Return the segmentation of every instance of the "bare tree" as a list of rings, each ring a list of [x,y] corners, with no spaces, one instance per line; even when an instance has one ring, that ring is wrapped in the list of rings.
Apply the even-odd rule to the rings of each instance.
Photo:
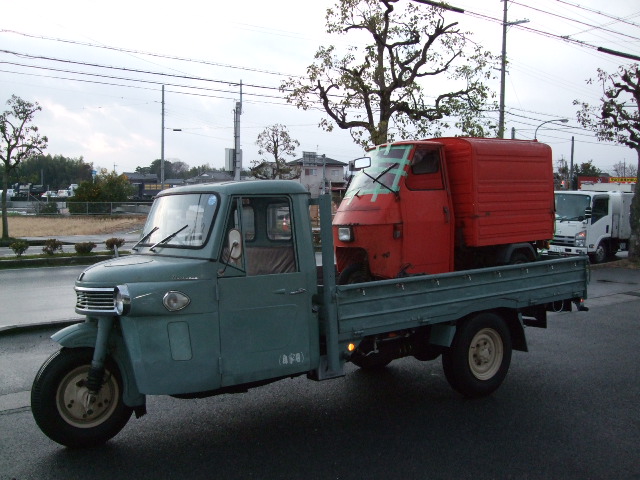
[[[36,112],[42,110],[38,103],[31,103],[13,95],[7,102],[9,109],[0,114],[0,134],[2,141],[0,148],[0,159],[4,163],[3,189],[1,197],[2,213],[2,240],[9,239],[9,233],[7,215],[7,193],[10,173],[23,161],[43,152],[47,145],[48,140],[46,136],[40,136],[37,126],[31,124]]]
[[[637,177],[637,167],[633,164],[628,164],[625,162],[619,162],[614,164],[611,170],[612,174],[617,177]]]
[[[341,35],[352,34],[360,42],[365,35],[371,42],[363,47],[352,46],[344,56],[338,57],[336,46],[321,46],[315,55],[315,63],[308,67],[306,79],[291,77],[281,85],[281,90],[287,93],[287,101],[305,110],[321,106],[328,116],[320,121],[320,127],[330,132],[334,125],[349,130],[355,142],[362,146],[385,143],[396,138],[419,138],[440,133],[444,129],[455,127],[468,135],[483,136],[496,127],[484,115],[489,98],[494,96],[483,82],[491,78],[496,59],[469,40],[469,34],[459,31],[456,22],[446,23],[441,8],[414,4],[405,0],[339,0],[335,7],[327,10],[327,33]]]
[[[587,103],[574,100],[574,105],[581,107],[576,116],[578,120],[584,127],[593,131],[599,140],[615,142],[627,146],[636,152],[637,158],[636,173],[640,168],[640,69],[638,63],[625,66],[620,66],[615,73],[610,74],[599,68],[597,82],[602,87],[602,95],[599,106],[592,106]],[[640,189],[636,187],[631,207],[631,236],[629,248],[629,259],[640,260]],[[591,84],[595,81],[591,79],[586,82]]]
[[[285,126],[278,124],[266,127],[259,135],[256,144],[260,147],[258,153],[261,155],[269,154],[272,158],[253,161],[251,171],[256,178],[265,179],[291,179],[298,178],[300,174],[299,168],[292,166],[286,164],[285,156],[294,156],[296,148],[300,146],[299,142],[291,137]]]

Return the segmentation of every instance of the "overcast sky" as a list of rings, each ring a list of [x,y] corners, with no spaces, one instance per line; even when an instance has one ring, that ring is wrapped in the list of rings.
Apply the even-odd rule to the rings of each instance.
[[[165,85],[165,159],[183,161],[189,165],[223,167],[225,149],[234,147],[233,110],[240,97],[239,81],[244,82],[240,137],[245,167],[259,158],[255,139],[266,126],[278,123],[287,126],[292,137],[301,142],[297,155],[309,150],[345,162],[362,154],[346,131],[323,132],[317,125],[323,115],[320,110],[300,111],[286,103],[277,88],[288,75],[303,75],[319,45],[348,45],[349,36],[333,37],[325,33],[325,10],[336,3],[332,0],[250,0],[231,2],[114,0],[106,2],[32,0],[28,2],[3,2],[0,24],[0,109],[13,94],[42,106],[34,122],[49,139],[47,153],[86,160],[98,168],[127,172],[149,164],[161,156],[161,84]],[[610,71],[633,61],[597,52],[593,47],[603,47],[640,56],[640,3],[628,0],[577,0],[509,1],[509,21],[530,20],[507,31],[507,55],[510,62],[506,84],[506,137],[514,127],[517,138],[532,139],[537,126],[548,120],[567,118],[569,123],[547,123],[538,130],[538,140],[552,145],[554,160],[571,157],[571,137],[575,139],[574,163],[591,160],[605,172],[618,162],[636,163],[635,153],[626,147],[603,144],[577,125],[574,99],[597,103],[601,93],[598,86],[585,83],[600,68]],[[503,3],[499,0],[451,0],[451,4],[466,10],[465,14],[447,12],[445,19],[455,21],[488,51],[501,53]],[[193,81],[184,77],[202,77],[209,81]],[[491,84],[498,93],[498,81]]]

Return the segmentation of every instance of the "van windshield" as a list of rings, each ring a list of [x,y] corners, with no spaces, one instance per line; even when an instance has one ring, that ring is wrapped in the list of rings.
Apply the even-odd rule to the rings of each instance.
[[[354,177],[345,195],[345,199],[366,194],[373,194],[372,201],[375,200],[378,194],[389,194],[398,192],[400,179],[404,175],[406,175],[405,168],[409,162],[408,157],[413,145],[399,145],[395,146],[386,146],[378,147],[368,152],[371,159],[371,165],[357,172]]]
[[[586,208],[590,207],[590,196],[586,195],[556,193],[555,197],[556,219],[562,221],[573,221],[577,220],[582,221],[585,219],[585,212]]]
[[[198,248],[203,246],[206,242],[210,232],[219,202],[217,195],[210,193],[202,194],[186,194],[162,196],[156,198],[147,219],[140,244],[145,246],[181,248]]]

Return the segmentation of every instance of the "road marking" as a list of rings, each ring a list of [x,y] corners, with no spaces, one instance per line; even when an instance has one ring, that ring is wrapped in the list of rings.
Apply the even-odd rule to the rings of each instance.
[[[22,409],[30,406],[30,391],[24,391],[4,395],[0,395],[0,413],[13,410]]]

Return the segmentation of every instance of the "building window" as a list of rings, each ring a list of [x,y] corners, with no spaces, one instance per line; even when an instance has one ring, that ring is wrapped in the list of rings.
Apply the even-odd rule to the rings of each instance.
[[[317,174],[317,169],[313,168],[305,168],[305,176],[316,176]]]

